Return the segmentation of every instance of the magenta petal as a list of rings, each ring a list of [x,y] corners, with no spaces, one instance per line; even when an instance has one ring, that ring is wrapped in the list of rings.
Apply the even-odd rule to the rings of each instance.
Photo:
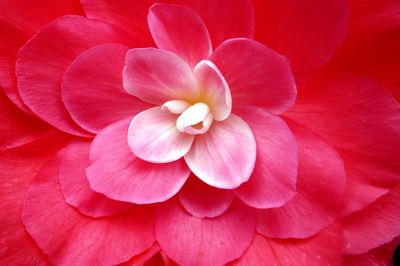
[[[295,138],[286,124],[279,116],[272,115],[260,108],[246,108],[240,112],[240,116],[248,123],[255,136],[257,149],[257,157],[254,170],[248,182],[244,183],[235,191],[237,196],[248,205],[257,208],[272,208],[281,206],[295,196],[296,192],[297,170],[298,166],[297,149],[297,144]]]
[[[348,216],[343,219],[342,222],[344,230],[344,252],[348,254],[359,254],[364,253],[372,249],[391,241],[396,237],[400,235],[400,186],[397,186],[394,190],[383,196],[373,203],[364,209]]]
[[[154,107],[144,111],[135,116],[130,125],[127,138],[129,146],[134,154],[138,157],[146,161],[158,163],[165,163],[175,161],[183,157],[190,149],[195,136],[179,132],[176,127],[176,122],[178,118],[178,115],[170,113],[168,110],[164,110],[160,107]]]
[[[130,119],[126,119],[115,123],[104,129],[97,135],[92,144],[90,152],[90,164],[86,171],[89,182],[92,189],[107,196],[112,199],[140,204],[152,203],[165,201],[170,198],[178,192],[185,182],[190,174],[190,172],[183,160],[165,164],[159,164],[149,163],[140,159],[133,154],[128,145],[127,139],[127,135]]]
[[[311,131],[292,122],[288,124],[297,141],[299,153],[299,162],[297,188],[298,193],[293,199],[281,207],[277,208],[263,210],[259,212],[258,232],[268,237],[281,238],[306,238],[312,236],[323,228],[331,224],[339,217],[340,209],[342,205],[342,199],[346,185],[346,178],[342,161],[335,149],[330,146],[321,138]]]
[[[156,219],[155,232],[157,241],[160,245],[161,249],[172,259],[181,265],[222,265],[241,256],[251,241],[254,233],[255,221],[253,211],[241,203],[236,202],[221,216],[214,218],[196,218],[185,212],[175,199],[158,207],[156,213]]]
[[[131,211],[124,214],[100,219],[93,219],[82,215],[66,203],[62,195],[57,176],[61,156],[56,156],[47,163],[27,190],[22,218],[27,230],[52,263],[59,265],[97,265],[101,264],[114,265],[127,261],[132,257],[141,253],[151,247],[154,242],[153,231],[153,214],[150,208],[136,207]],[[111,243],[114,248],[109,248]]]
[[[122,70],[125,65],[125,56],[128,50],[128,47],[116,44],[108,44],[95,47],[88,50],[77,57],[71,64],[64,74],[62,82],[62,100],[74,120],[83,128],[92,132],[97,133],[103,128],[126,117],[134,115],[145,109],[151,107],[134,97],[128,95],[122,86]]]
[[[65,71],[70,64],[79,54],[92,47],[106,43],[121,43],[129,45],[133,45],[137,44],[129,34],[119,29],[112,25],[78,16],[64,16],[53,21],[32,38],[19,52],[16,70],[19,92],[25,104],[36,114],[41,118],[55,127],[69,133],[81,136],[87,136],[88,133],[79,128],[71,119],[61,100],[61,91],[60,87],[62,77]]]
[[[191,176],[179,193],[179,199],[182,205],[185,209],[187,211],[195,217],[202,218],[206,217],[210,218],[218,216],[222,214],[230,207],[231,203],[234,198],[234,193],[230,190],[217,189],[206,184],[195,176]]]
[[[214,122],[209,131],[205,134],[197,136],[189,152],[184,156],[185,160],[189,167],[195,175],[206,183],[212,186],[225,189],[230,189],[235,188],[248,180],[254,168],[256,157],[256,143],[252,132],[249,126],[242,119],[235,115],[231,114],[227,119],[221,122]]]
[[[89,161],[89,156],[90,142],[86,141],[71,141],[63,153],[59,171],[59,179],[62,191],[63,194],[67,203],[77,208],[82,213],[88,216],[95,217],[100,217],[107,216],[124,212],[133,207],[133,205],[125,202],[119,202],[111,199],[99,193],[93,191],[90,187],[86,176],[85,169]]]
[[[208,58],[212,51],[212,45],[208,31],[200,16],[193,11],[182,6],[159,4],[155,4],[150,9],[148,19],[149,28],[155,42],[160,49],[170,51],[178,55],[182,58],[193,68],[200,60]]]
[[[280,55],[266,46],[253,40],[245,39],[232,39],[224,42],[213,53],[210,58],[217,66],[223,75],[230,87],[234,106],[257,105],[262,107],[273,113],[280,113],[286,111],[293,105],[296,98],[296,89],[294,80],[289,63],[286,58]]]
[[[331,226],[311,238],[300,240],[295,240],[289,239],[281,240],[269,239],[258,234],[257,233],[249,247],[241,258],[235,263],[232,265],[243,266],[258,265],[262,266],[273,265],[286,265],[307,266],[330,265],[340,266],[342,261],[342,231],[340,226]]]
[[[180,58],[176,55],[172,53],[153,48],[137,48],[129,51],[126,56],[126,65],[123,71],[123,82],[125,90],[131,94],[146,102],[161,105],[170,100],[183,100],[191,96],[198,94],[198,88],[194,77],[192,71],[185,61]]]

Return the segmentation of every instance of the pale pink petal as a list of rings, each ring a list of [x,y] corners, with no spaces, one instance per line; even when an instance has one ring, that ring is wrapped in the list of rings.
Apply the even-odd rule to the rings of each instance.
[[[113,200],[103,195],[92,190],[87,179],[85,171],[89,161],[89,156],[90,142],[76,140],[70,142],[63,153],[59,171],[59,180],[61,187],[61,189],[67,203],[75,207],[82,213],[88,216],[95,217],[102,217],[125,212],[134,206],[133,204]]]
[[[240,112],[240,116],[248,123],[254,134],[256,140],[257,152],[256,164],[253,173],[248,182],[244,183],[235,191],[237,196],[248,205],[257,208],[272,208],[281,206],[295,196],[296,192],[297,170],[298,166],[297,149],[297,144],[295,138],[286,124],[280,117],[270,114],[261,108],[245,108]]]
[[[81,16],[64,16],[53,21],[46,26],[20,49],[16,66],[16,73],[19,92],[25,104],[38,116],[55,127],[66,132],[80,136],[91,136],[87,132],[78,127],[72,120],[63,104],[61,100],[61,91],[60,87],[62,77],[65,71],[70,64],[79,54],[92,47],[106,43],[120,43],[132,46],[140,44],[132,36],[110,24],[88,19]]]
[[[206,183],[212,186],[220,188],[229,189],[235,188],[248,180],[254,168],[256,157],[256,143],[252,132],[249,126],[242,119],[235,115],[231,114],[228,119],[221,122],[214,122],[213,125],[207,133],[202,135],[198,135],[192,145],[191,149],[184,157],[187,164],[194,174]]]
[[[176,127],[176,122],[179,116],[159,107],[154,107],[144,111],[135,116],[130,125],[127,135],[129,146],[134,154],[138,157],[146,161],[158,163],[162,163],[171,162],[179,159],[185,155],[189,150],[194,140],[194,136],[179,132]]]
[[[175,199],[165,204],[161,205],[157,208],[156,215],[155,233],[157,241],[162,249],[168,256],[180,265],[222,265],[241,256],[251,241],[254,233],[255,220],[253,211],[243,204],[236,202],[222,215],[213,219],[205,218],[201,219],[192,216],[184,211]]]
[[[94,219],[81,214],[65,202],[58,181],[58,173],[61,156],[57,155],[48,162],[35,179],[26,192],[22,216],[22,220],[27,230],[40,248],[45,253],[52,264],[59,265],[114,265],[127,261],[132,257],[143,252],[152,246],[154,242],[153,229],[154,224],[152,208],[136,207],[127,213],[99,219]]]
[[[122,70],[125,64],[125,56],[128,50],[127,46],[116,44],[107,44],[94,47],[79,55],[71,64],[64,74],[61,87],[62,91],[62,100],[73,119],[83,128],[94,133],[98,133],[103,128],[113,123],[129,116],[130,117],[150,107],[151,106],[128,94],[122,87]]]
[[[344,218],[342,221],[344,232],[344,252],[348,254],[361,254],[379,246],[389,242],[400,235],[400,186],[398,186],[387,194],[383,196],[363,210],[354,213]]]
[[[343,197],[346,184],[346,178],[342,161],[336,150],[329,145],[320,137],[311,131],[292,122],[288,124],[296,139],[298,145],[299,161],[297,188],[297,193],[295,197],[281,207],[263,210],[259,210],[259,222],[257,228],[258,232],[268,237],[279,238],[306,238],[312,236],[338,219],[343,201]]]
[[[208,104],[209,104],[214,120],[221,121],[227,118],[231,112],[232,106],[232,100],[230,91],[229,86],[224,78],[222,74],[215,65],[215,64],[208,60],[204,60],[197,64],[194,70],[194,74],[197,80],[198,84],[200,88],[202,100]]]
[[[170,51],[178,55],[182,58],[193,68],[200,60],[208,58],[212,51],[212,45],[208,31],[200,16],[193,11],[182,6],[159,4],[155,4],[150,9],[148,17],[148,22],[151,34],[159,49]]]
[[[222,214],[229,208],[234,197],[233,191],[229,190],[218,189],[214,187],[209,186],[195,176],[193,174],[186,183],[179,193],[179,199],[184,209],[194,216],[200,218],[208,217],[209,218],[216,217]]]
[[[269,239],[261,235],[257,234],[243,256],[236,262],[231,265],[244,266],[260,266],[279,265],[284,266],[288,265],[303,266],[319,266],[321,265],[342,266],[342,231],[340,226],[334,225],[322,231],[316,235],[310,238],[302,240],[287,239],[283,240]]]
[[[184,100],[189,97],[190,98],[198,94],[197,89],[196,82],[191,69],[181,58],[172,53],[153,48],[137,48],[129,51],[126,56],[126,65],[123,71],[123,84],[126,91],[144,101],[155,104],[161,105],[170,100]]]
[[[257,105],[262,107],[273,113],[280,113],[286,111],[293,105],[296,98],[296,88],[289,62],[286,58],[262,44],[252,40],[246,39],[230,39],[221,44],[213,53],[210,58],[216,65],[229,85],[231,91],[234,107],[249,105]]]
[[[90,165],[86,170],[87,176],[92,189],[107,196],[112,199],[140,204],[152,203],[165,201],[175,195],[180,189],[190,175],[190,171],[183,160],[176,161],[171,163],[159,164],[149,163],[140,159],[134,155],[128,145],[127,139],[127,135],[130,119],[126,119],[115,123],[106,128],[97,135],[92,144],[90,154]]]

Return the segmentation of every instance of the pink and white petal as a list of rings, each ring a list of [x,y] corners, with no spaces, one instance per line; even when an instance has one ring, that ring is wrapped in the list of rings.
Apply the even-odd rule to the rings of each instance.
[[[109,198],[99,193],[93,191],[90,187],[85,173],[85,169],[88,165],[89,159],[90,142],[82,140],[72,140],[65,149],[63,153],[59,168],[59,180],[62,192],[66,202],[72,206],[75,207],[83,214],[94,218],[107,216],[122,213],[132,208],[134,205],[129,203],[116,201]]]
[[[166,163],[178,160],[188,153],[192,145],[195,136],[179,132],[175,125],[179,116],[159,107],[153,107],[142,112],[135,116],[130,125],[127,133],[128,143],[130,148],[135,155],[145,161],[156,163]]]
[[[137,48],[129,51],[126,56],[126,65],[123,71],[123,84],[126,91],[144,101],[154,104],[161,105],[170,100],[184,100],[189,99],[198,95],[198,88],[194,77],[192,71],[185,61],[173,53],[153,48]]]
[[[107,196],[112,199],[140,204],[145,204],[165,201],[175,195],[180,189],[190,175],[190,171],[183,160],[179,160],[171,163],[161,164],[156,164],[147,162],[140,159],[134,155],[128,145],[127,138],[128,130],[130,119],[126,119],[115,123],[106,128],[97,135],[92,144],[90,152],[90,164],[86,171],[89,182],[92,189]]]
[[[16,70],[19,92],[25,104],[37,115],[42,119],[59,129],[72,134],[80,136],[88,136],[88,133],[77,126],[70,117],[61,100],[61,90],[60,88],[62,76],[67,68],[77,55],[92,47],[106,43],[121,43],[134,46],[139,43],[128,34],[112,25],[78,16],[64,16],[53,21],[32,38],[19,52]]]
[[[322,229],[333,223],[339,216],[346,184],[346,178],[342,161],[335,149],[328,144],[320,137],[311,131],[296,124],[289,121],[288,125],[293,133],[297,141],[299,154],[299,162],[297,186],[297,193],[295,197],[287,203],[281,207],[272,209],[260,210],[259,215],[258,232],[268,237],[281,238],[306,238],[312,236]]]
[[[358,255],[347,255],[343,256],[343,266],[363,266],[367,265],[382,266],[393,265],[391,264],[395,265],[394,259],[396,247],[400,244],[400,236],[391,241],[391,242],[374,249],[373,249],[366,253]]]
[[[272,115],[261,108],[244,108],[239,114],[249,125],[255,137],[257,150],[257,156],[254,170],[248,182],[245,183],[235,190],[237,196],[248,205],[257,208],[273,208],[280,207],[296,195],[297,170],[298,166],[297,144],[293,135],[285,122],[278,116]]]
[[[229,85],[235,106],[255,105],[263,107],[272,113],[279,114],[289,109],[294,103],[297,95],[296,88],[290,65],[287,59],[264,45],[255,41],[247,39],[232,39],[224,42],[214,51],[210,58],[216,65]]]
[[[125,56],[129,48],[123,45],[115,44],[106,44],[92,48],[81,54],[73,61],[64,74],[62,81],[61,92],[62,100],[74,121],[83,128],[91,132],[96,133],[108,125],[125,118],[136,114],[150,107],[151,106],[126,93],[122,86],[122,71],[125,65]]]
[[[399,204],[400,196],[400,186],[397,187],[362,210],[354,213],[342,219],[342,223],[344,231],[344,252],[347,254],[362,254],[389,242],[400,235],[400,208]]]
[[[172,200],[157,207],[156,214],[155,234],[158,243],[167,256],[175,261],[180,265],[222,265],[241,256],[253,238],[255,223],[255,219],[253,210],[237,201],[221,216],[214,218],[196,218],[185,212],[176,200]]]
[[[212,51],[212,46],[209,34],[206,26],[199,15],[193,11],[185,7],[176,5],[155,4],[149,9],[148,19],[148,23],[150,31],[155,42],[160,49],[172,52],[178,55],[182,58],[193,68],[200,60],[208,58]]]
[[[0,1],[0,10],[7,10],[7,12],[1,12],[0,17],[0,36],[3,36],[0,45],[0,86],[4,91],[13,103],[23,110],[29,113],[30,111],[23,102],[18,92],[15,73],[15,63],[17,59],[17,55],[19,50],[38,30],[53,20],[61,16],[69,14],[81,14],[81,8],[78,2],[74,0],[61,1],[43,0],[39,1],[33,0],[23,0],[19,1],[7,0]]]
[[[342,232],[339,226],[334,225],[322,231],[316,235],[310,238],[302,240],[287,239],[283,240],[273,239],[269,239],[261,235],[257,234],[243,256],[237,261],[230,265],[245,266],[260,265],[258,266],[279,265],[314,266],[327,265],[338,266],[342,265]]]
[[[63,136],[59,134],[54,134],[45,136],[36,141],[15,149],[6,151],[0,151],[0,170],[2,174],[0,176],[0,223],[1,232],[0,237],[0,264],[5,265],[49,265],[47,259],[27,232],[21,220],[22,209],[26,190],[34,178],[43,166],[53,154],[65,144],[65,140]]]
[[[221,122],[214,122],[213,125],[207,133],[202,135],[198,135],[192,145],[191,149],[184,157],[186,162],[190,169],[195,175],[206,183],[217,188],[228,189],[236,188],[249,179],[253,171],[256,159],[256,142],[250,127],[242,119],[235,115],[231,114],[227,119]]]
[[[255,39],[267,45],[281,54],[287,57],[291,63],[295,76],[297,82],[301,81],[324,65],[330,58],[343,41],[346,35],[348,27],[348,1],[344,0],[328,0],[324,1],[312,0],[292,0],[286,1],[264,0],[253,0],[257,20],[256,22]]]
[[[212,42],[214,48],[218,47],[223,41],[233,38],[241,37],[246,38],[253,39],[255,23],[255,18],[253,6],[251,0],[194,0],[195,4],[195,10],[202,18],[208,29]]]
[[[97,265],[101,264],[114,265],[127,261],[132,257],[143,252],[152,246],[154,242],[153,232],[154,218],[152,209],[148,207],[136,207],[127,213],[100,219],[94,219],[82,215],[64,201],[58,181],[58,172],[61,156],[57,155],[45,165],[28,189],[26,194],[22,217],[23,222],[28,232],[53,264],[60,265]],[[112,242],[112,248],[109,247]]]
[[[38,139],[51,129],[44,123],[36,118],[29,115],[25,113],[20,110],[12,103],[7,98],[1,91],[0,94],[0,150],[10,149],[27,144]]]
[[[180,202],[187,212],[188,212],[193,216],[199,218],[211,218],[219,216],[223,214],[230,206],[234,197],[234,193],[230,190],[224,190],[209,186],[196,177],[197,176],[192,175],[185,184],[178,194]]]
[[[376,82],[367,78],[344,74],[331,74],[323,73],[310,80],[301,88],[302,92],[295,106],[285,115],[315,132],[336,148],[344,161],[349,184],[344,202],[343,214],[348,214],[363,208],[400,183],[400,165],[397,160],[400,156],[400,105]]]
[[[147,14],[152,1],[140,1],[112,0],[79,0],[88,18],[102,20],[115,25],[129,32],[134,36],[144,41],[143,47],[153,46],[154,44],[147,25]]]
[[[229,86],[222,74],[215,65],[215,64],[208,60],[202,60],[194,69],[194,74],[197,80],[198,84],[200,88],[202,100],[206,102],[210,107],[212,113],[215,120],[220,121],[224,120],[230,115],[232,108],[232,99]]]

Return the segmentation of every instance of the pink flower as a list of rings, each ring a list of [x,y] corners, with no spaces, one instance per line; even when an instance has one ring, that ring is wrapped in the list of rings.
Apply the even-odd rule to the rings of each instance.
[[[0,86],[4,92],[0,94],[0,168],[2,173],[0,187],[0,264],[9,265],[226,265],[349,265],[390,264],[392,252],[400,240],[400,110],[399,101],[400,24],[398,19],[400,7],[397,1],[294,0],[284,1],[262,0],[146,0],[16,1],[0,0]]]

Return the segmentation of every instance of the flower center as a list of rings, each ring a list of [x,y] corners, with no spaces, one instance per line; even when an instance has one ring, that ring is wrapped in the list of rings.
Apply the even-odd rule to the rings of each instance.
[[[176,122],[176,127],[178,131],[192,135],[196,135],[203,134],[207,132],[211,126],[213,121],[213,117],[209,107],[206,103],[200,102],[191,105],[185,101],[173,100],[165,103],[162,107],[164,109],[168,109],[172,113],[176,114],[180,114]]]

